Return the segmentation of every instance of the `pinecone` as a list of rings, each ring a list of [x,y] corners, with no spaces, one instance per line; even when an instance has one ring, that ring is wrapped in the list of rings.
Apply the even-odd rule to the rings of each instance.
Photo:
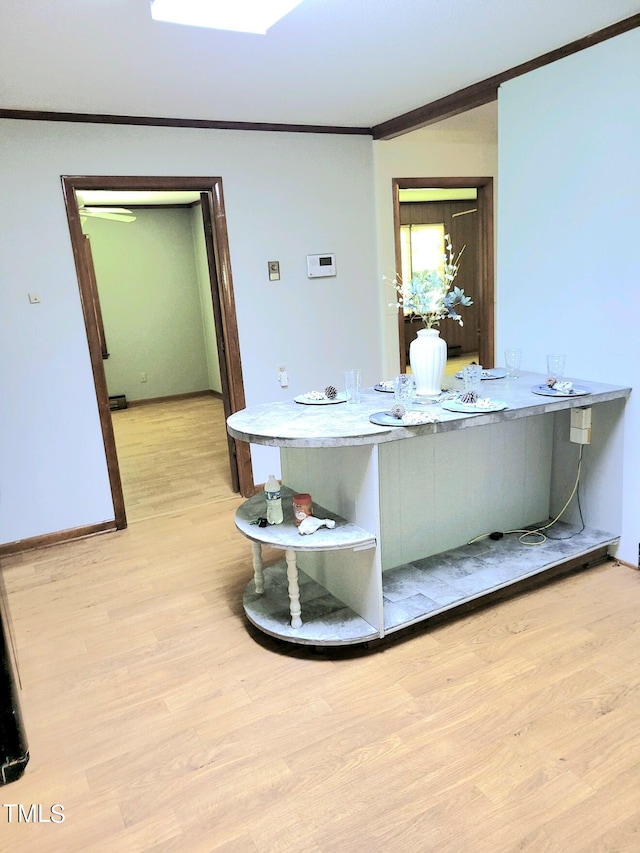
[[[399,404],[395,404],[392,408],[390,412],[391,416],[395,418],[400,419],[407,413],[405,407]]]
[[[324,394],[325,393],[326,398],[332,400],[336,398],[337,394],[337,389],[333,386],[330,385],[325,388]]]
[[[465,404],[475,404],[478,399],[478,394],[475,390],[471,390],[463,393],[460,398],[460,401]]]

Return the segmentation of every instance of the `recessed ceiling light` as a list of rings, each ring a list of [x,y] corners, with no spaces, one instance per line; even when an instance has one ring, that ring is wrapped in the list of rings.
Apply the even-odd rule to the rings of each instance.
[[[151,15],[154,20],[193,26],[261,34],[265,34],[269,28],[302,2],[302,0],[151,0]]]

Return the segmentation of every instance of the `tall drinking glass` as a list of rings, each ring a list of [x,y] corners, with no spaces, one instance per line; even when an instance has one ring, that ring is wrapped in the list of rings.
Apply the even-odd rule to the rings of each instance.
[[[548,354],[546,358],[547,360],[547,375],[556,379],[560,379],[564,376],[566,357],[564,354]]]
[[[505,349],[504,357],[505,355],[505,366],[507,370],[507,378],[518,379],[520,374],[521,361],[522,355],[522,350],[518,348]]]
[[[345,380],[346,402],[353,404],[360,402],[361,382],[361,373],[360,369],[349,369],[344,373]]]
[[[394,398],[395,403],[403,406],[407,410],[409,409],[413,400],[415,393],[415,381],[412,374],[399,374],[394,376],[393,380]]]
[[[480,391],[480,384],[482,376],[482,366],[478,364],[473,363],[463,367],[462,374],[464,390],[479,393]]]

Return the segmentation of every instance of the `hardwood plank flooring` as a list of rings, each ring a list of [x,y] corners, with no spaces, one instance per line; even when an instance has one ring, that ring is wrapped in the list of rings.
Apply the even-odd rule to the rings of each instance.
[[[452,357],[448,358],[445,368],[445,376],[453,376],[465,366],[469,364],[473,361],[478,361],[478,352],[473,353],[467,353],[461,356]]]
[[[128,522],[191,508],[229,497],[232,492],[225,421],[222,400],[211,395],[130,406],[126,409],[112,411],[112,418]]]
[[[478,359],[478,353],[471,352],[461,356],[449,357],[446,362],[444,375],[447,377],[453,376],[465,366]],[[406,370],[407,373],[411,373],[411,365],[407,363]]]
[[[3,789],[3,802],[65,806],[64,824],[9,823],[0,808],[0,849],[28,851],[205,851],[338,853],[404,851],[637,851],[640,847],[640,731],[639,608],[640,576],[636,570],[612,562],[403,640],[366,652],[353,649],[317,653],[264,638],[244,623],[240,594],[251,576],[250,548],[234,529],[233,513],[240,499],[235,497],[188,511],[138,522],[127,530],[7,558],[4,568],[24,687],[21,698],[32,758],[22,779]]]
[[[252,574],[250,545],[236,530],[232,518],[240,500],[223,481],[197,488],[193,506],[179,504],[194,497],[179,477],[199,467],[174,446],[169,491],[178,501],[172,506],[139,497],[140,516],[128,529],[5,558],[3,568],[23,684],[21,703],[32,756],[22,779],[2,789],[2,803],[39,804],[46,819],[53,804],[64,805],[64,823],[8,821],[9,809],[0,803],[0,850],[33,853],[186,853],[541,853],[636,853],[640,848],[640,667],[640,572],[614,561],[376,649],[314,650],[277,643],[246,624],[240,600]],[[126,441],[140,459],[130,470],[159,469],[158,457],[178,433],[157,409],[158,451],[137,450],[133,436]],[[272,565],[282,554],[265,548],[265,562]]]

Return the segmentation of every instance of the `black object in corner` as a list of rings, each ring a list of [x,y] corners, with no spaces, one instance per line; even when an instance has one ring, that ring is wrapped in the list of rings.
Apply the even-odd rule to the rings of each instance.
[[[12,658],[8,624],[4,612],[0,611],[0,786],[17,780],[22,776],[29,760],[28,745],[19,703],[15,669]]]
[[[109,402],[110,410],[115,410],[126,409],[128,406],[127,401],[125,395],[115,395],[109,397]]]

